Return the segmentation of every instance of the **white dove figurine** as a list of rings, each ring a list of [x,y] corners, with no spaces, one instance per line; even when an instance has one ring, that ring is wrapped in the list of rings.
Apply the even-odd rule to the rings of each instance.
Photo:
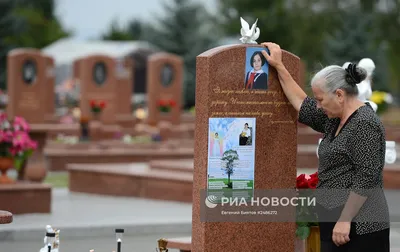
[[[376,104],[368,99],[372,96],[372,90],[371,83],[372,75],[375,69],[375,65],[373,61],[369,58],[364,58],[359,61],[358,66],[366,70],[367,74],[367,76],[365,80],[358,84],[357,84],[359,92],[358,98],[362,101],[364,102],[368,102],[374,110],[375,111],[377,111],[377,104]]]
[[[240,31],[242,38],[241,36],[240,40],[242,43],[253,44],[257,44],[256,40],[257,40],[260,34],[260,30],[257,26],[258,18],[252,26],[250,30],[250,28],[249,24],[241,17],[240,16],[241,25],[242,27]]]

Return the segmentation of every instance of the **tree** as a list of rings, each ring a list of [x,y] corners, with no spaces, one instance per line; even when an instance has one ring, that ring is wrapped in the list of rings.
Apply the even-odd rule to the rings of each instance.
[[[400,72],[398,71],[398,67],[400,64],[400,32],[399,34],[400,26],[400,2],[396,0],[386,0],[387,10],[383,12],[378,13],[378,36],[384,39],[387,43],[388,67],[390,74],[390,79],[389,81],[390,89],[396,93],[400,98]]]
[[[34,0],[36,1],[28,0],[14,0],[17,5],[18,6],[31,9],[38,10],[42,13],[44,18],[48,20],[52,20],[56,19],[56,17],[54,13],[55,3],[54,5],[54,0]]]
[[[117,21],[118,20],[113,20],[109,28],[101,37],[102,40],[107,40],[124,41],[128,41],[133,39],[133,38],[126,28],[120,27]]]
[[[240,37],[240,17],[243,17],[247,22],[252,23],[258,18],[257,24],[261,31],[258,42],[271,41],[279,44],[282,49],[289,51],[299,56],[305,65],[308,71],[313,71],[318,64],[323,59],[324,45],[320,43],[331,29],[335,27],[339,12],[336,1],[314,0],[298,0],[294,1],[280,0],[276,0],[268,1],[268,4],[261,0],[218,0],[219,6],[218,5],[217,19],[225,35],[230,36]]]
[[[213,29],[212,17],[201,4],[195,3],[189,0],[167,0],[163,2],[163,8],[165,11],[165,16],[157,18],[155,24],[145,26],[146,33],[143,35],[143,39],[156,46],[161,50],[181,56],[183,58],[185,67],[184,74],[184,98],[186,107],[190,107],[194,105],[195,99],[196,57],[201,53],[211,48],[218,38],[218,31]]]
[[[18,25],[13,18],[11,14],[14,4],[11,0],[7,1],[0,1],[0,38],[4,38],[12,34],[16,26]],[[6,65],[7,59],[6,61],[8,51],[13,48],[10,44],[5,43],[4,39],[0,39],[0,89],[4,90],[6,87]]]
[[[19,19],[21,23],[21,27],[15,33],[5,37],[4,40],[8,45],[12,45],[18,47],[29,47],[41,49],[42,48],[53,42],[70,35],[69,32],[65,31],[57,19],[46,19],[44,15],[41,10],[37,10],[30,8],[15,8],[12,13],[15,19]]]
[[[128,21],[127,30],[128,32],[134,40],[138,40],[142,37],[143,33],[143,31],[145,31],[143,23],[138,19],[134,19],[129,22]]]
[[[70,32],[63,29],[60,23],[54,14],[54,4],[53,0],[40,0],[36,1],[24,0],[1,0],[0,5],[0,34],[2,39],[0,42],[0,89],[6,89],[6,60],[9,50],[20,47],[28,47],[40,49],[59,39],[70,35]]]
[[[235,161],[239,160],[239,157],[237,151],[231,149],[224,152],[222,157],[221,160],[224,161],[225,166],[221,168],[225,173],[228,177],[228,188],[232,188],[232,182],[231,184],[230,179],[231,176],[234,172],[234,168],[237,166],[237,162]]]
[[[388,77],[386,54],[384,44],[380,43],[376,44],[377,39],[372,26],[375,21],[375,15],[352,10],[351,12],[343,13],[342,21],[337,30],[327,37],[326,41],[325,60],[326,64],[336,64],[341,66],[348,61],[356,63],[363,58],[370,58],[376,63],[376,69],[374,73],[373,85],[373,89],[387,90],[387,75]]]

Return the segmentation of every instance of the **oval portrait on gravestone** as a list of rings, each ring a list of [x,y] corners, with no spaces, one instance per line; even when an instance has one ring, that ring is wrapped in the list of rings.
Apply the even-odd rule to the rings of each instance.
[[[107,71],[106,64],[103,62],[96,62],[93,68],[93,81],[98,85],[103,85],[107,78]]]
[[[29,85],[33,84],[35,81],[37,77],[37,66],[35,61],[31,60],[27,60],[23,63],[22,68],[22,78],[25,83]]]
[[[161,84],[164,86],[168,86],[172,83],[174,76],[174,70],[173,66],[169,64],[165,64],[161,70]]]

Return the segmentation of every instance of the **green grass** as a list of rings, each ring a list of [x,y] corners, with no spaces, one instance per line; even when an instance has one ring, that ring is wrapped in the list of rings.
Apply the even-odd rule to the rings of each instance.
[[[68,173],[64,173],[49,173],[44,181],[44,183],[49,184],[54,188],[63,188],[68,187],[68,179],[69,181]]]

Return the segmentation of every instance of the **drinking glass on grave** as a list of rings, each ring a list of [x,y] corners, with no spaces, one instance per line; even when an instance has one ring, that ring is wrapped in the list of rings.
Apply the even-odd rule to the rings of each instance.
[[[117,245],[117,252],[121,252],[121,247],[122,239],[124,231],[124,229],[116,229],[115,231],[116,235]]]

